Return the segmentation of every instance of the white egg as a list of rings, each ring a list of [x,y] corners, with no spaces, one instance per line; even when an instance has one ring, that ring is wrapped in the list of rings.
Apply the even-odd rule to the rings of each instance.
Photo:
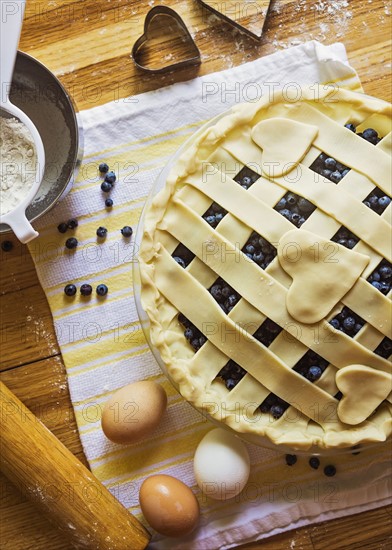
[[[240,493],[248,481],[250,469],[250,461],[247,449],[240,439],[232,434],[227,430],[218,428],[212,430],[206,434],[200,442],[196,450],[194,457],[194,472],[197,483],[203,493],[208,497],[218,500],[226,500],[234,497]]]

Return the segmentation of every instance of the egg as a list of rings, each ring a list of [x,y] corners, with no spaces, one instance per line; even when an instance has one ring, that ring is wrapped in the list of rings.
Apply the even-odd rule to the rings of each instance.
[[[113,442],[123,444],[128,444],[136,442],[148,436],[158,425],[165,411],[167,403],[167,397],[163,387],[152,381],[139,381],[128,385],[117,390],[106,403],[103,409],[101,423],[103,431],[107,438]]]
[[[199,519],[199,507],[197,499],[190,488],[181,481],[169,475],[159,474],[161,475],[153,475],[145,479],[141,486],[139,494],[139,500],[142,511],[145,518],[152,528],[161,534],[170,537],[180,537],[188,534],[193,531],[197,524]]]
[[[227,430],[216,428],[207,433],[199,443],[194,456],[194,472],[197,483],[203,493],[207,496],[217,500],[226,500],[234,497],[241,492],[248,480],[250,471],[250,461],[247,449],[240,439],[232,434]]]

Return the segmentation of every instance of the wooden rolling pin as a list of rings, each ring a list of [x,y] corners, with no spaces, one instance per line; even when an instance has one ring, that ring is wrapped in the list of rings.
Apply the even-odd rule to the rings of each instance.
[[[150,536],[143,526],[137,521],[93,475],[27,408],[4,384],[0,382],[1,469],[6,476],[19,487],[24,488],[26,495],[31,495],[32,499],[68,538],[74,547],[80,549],[109,550],[142,550],[147,546]]]

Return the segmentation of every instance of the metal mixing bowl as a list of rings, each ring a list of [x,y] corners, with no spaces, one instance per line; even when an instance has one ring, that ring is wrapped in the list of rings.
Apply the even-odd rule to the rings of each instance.
[[[83,133],[80,118],[70,96],[57,78],[41,63],[28,54],[19,51],[17,55],[10,95],[11,102],[25,112],[35,125],[41,136],[44,145],[46,162],[44,176],[38,191],[26,212],[27,218],[31,221],[36,220],[56,204],[71,188],[81,162],[83,154]],[[12,231],[7,224],[0,224],[0,234]]]

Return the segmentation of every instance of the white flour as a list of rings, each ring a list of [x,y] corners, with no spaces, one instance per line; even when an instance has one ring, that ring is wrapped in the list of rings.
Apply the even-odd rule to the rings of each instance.
[[[0,133],[0,215],[4,215],[15,207],[25,197],[35,180],[36,174],[36,162],[37,160],[34,142],[30,133],[26,126],[18,120],[14,118],[10,118],[0,117],[1,132]]]

